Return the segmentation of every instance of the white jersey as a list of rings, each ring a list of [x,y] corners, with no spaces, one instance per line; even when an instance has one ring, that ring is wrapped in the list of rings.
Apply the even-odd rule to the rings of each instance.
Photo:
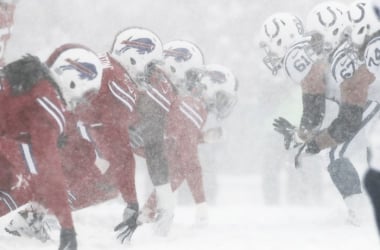
[[[300,84],[304,78],[308,75],[314,63],[318,61],[323,60],[327,62],[327,55],[322,55],[318,56],[314,51],[310,43],[310,37],[306,37],[289,48],[287,53],[284,59],[284,67],[286,75],[294,82]],[[338,82],[335,79],[331,71],[327,70],[325,73],[325,79],[327,88],[326,91],[326,97],[329,99],[340,102],[340,91]]]
[[[378,37],[373,38],[367,45],[364,55],[365,62],[368,70],[373,74],[375,75],[376,79],[370,86],[369,89],[368,98],[375,101],[380,102],[380,36],[376,36]]]
[[[288,50],[286,55],[284,58],[284,69],[287,76],[294,82],[299,84],[307,75],[311,69],[313,64],[318,58],[316,54],[310,44],[310,37],[304,37],[301,41],[297,42],[291,46]]]
[[[341,43],[332,55],[331,71],[332,75],[336,82],[339,86],[343,81],[352,77],[357,69],[365,62],[359,60],[359,56],[357,50],[353,47],[351,42],[347,41]]]

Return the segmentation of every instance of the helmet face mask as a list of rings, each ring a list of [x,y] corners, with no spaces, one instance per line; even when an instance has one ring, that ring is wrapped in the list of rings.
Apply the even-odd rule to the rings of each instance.
[[[273,75],[276,75],[278,71],[282,66],[282,60],[285,55],[288,48],[296,41],[301,38],[304,32],[303,26],[301,20],[297,17],[289,13],[276,13],[265,20],[260,33],[260,40],[259,45],[265,53],[263,60],[264,63],[271,71]]]
[[[214,113],[218,119],[222,119],[228,116],[237,102],[237,92],[238,84],[236,79],[232,72],[228,69],[223,66],[219,65],[206,65],[205,70],[201,78],[200,82],[205,86],[205,90],[203,92],[203,97],[205,101],[208,108],[209,112]]]
[[[111,55],[126,69],[133,80],[141,78],[141,75],[145,73],[145,68],[149,63],[162,60],[162,44],[160,40],[157,35],[150,31],[144,28],[132,27],[124,30],[117,34],[115,38],[114,43],[111,50]]]
[[[178,86],[184,88],[183,92],[184,91],[190,92],[193,96],[199,97],[203,97],[202,96],[207,87],[205,84],[202,84],[201,79],[204,73],[205,73],[203,68],[193,68],[188,70],[185,74],[185,78],[183,86]]]
[[[51,57],[55,57],[55,59],[50,59],[48,65],[54,78],[57,82],[69,110],[73,110],[78,104],[86,101],[90,94],[96,93],[100,89],[103,70],[101,62],[95,53],[83,47],[69,47],[62,51],[56,50],[57,52],[53,53]]]

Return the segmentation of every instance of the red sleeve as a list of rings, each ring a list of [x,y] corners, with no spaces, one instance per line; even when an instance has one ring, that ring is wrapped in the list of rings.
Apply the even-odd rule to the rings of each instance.
[[[73,224],[70,207],[69,206],[65,182],[65,178],[63,174],[60,157],[57,144],[58,138],[62,131],[64,124],[64,119],[59,101],[54,96],[43,96],[36,99],[35,107],[32,108],[30,112],[27,112],[29,124],[29,131],[31,138],[30,144],[33,155],[33,161],[38,172],[36,179],[37,186],[35,198],[55,214],[63,228],[72,228]]]
[[[173,108],[169,113],[168,117],[167,132],[169,136],[172,135],[175,139],[175,146],[180,149],[176,151],[181,155],[177,158],[177,162],[170,163],[176,165],[170,167],[171,169],[175,168],[175,172],[181,176],[185,176],[185,178],[193,195],[194,199],[197,203],[203,202],[205,198],[202,176],[202,169],[198,157],[198,145],[201,132],[204,125],[207,113],[203,105],[197,100],[190,97],[186,97],[181,100],[178,100]]]

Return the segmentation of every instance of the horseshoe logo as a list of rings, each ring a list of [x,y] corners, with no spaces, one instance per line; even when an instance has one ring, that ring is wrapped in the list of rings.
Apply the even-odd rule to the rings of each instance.
[[[365,10],[364,9],[365,3],[359,3],[355,6],[360,10],[360,14],[359,18],[355,19],[353,19],[352,15],[351,17],[351,12],[348,12],[348,14],[349,18],[352,22],[357,23],[361,22],[364,18],[365,14]]]
[[[272,21],[276,29],[273,35],[269,34],[267,25],[265,25],[265,32],[268,37],[273,38],[274,38],[279,34],[280,30],[279,25],[276,19],[273,19]]]
[[[322,18],[321,12],[319,12],[317,13],[319,21],[322,25],[326,27],[330,27],[334,25],[336,23],[337,19],[336,13],[332,10],[330,6],[328,8],[327,6],[327,11],[331,13],[333,20],[329,23],[327,24]]]

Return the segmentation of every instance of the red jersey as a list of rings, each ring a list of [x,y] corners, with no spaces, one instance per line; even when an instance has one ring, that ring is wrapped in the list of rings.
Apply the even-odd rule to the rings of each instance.
[[[88,139],[85,139],[82,133],[83,126],[76,116],[70,112],[65,113],[66,119],[66,134],[65,145],[61,150],[63,166],[63,169],[68,186],[69,199],[72,209],[78,209],[90,206],[100,202],[108,200],[117,196],[118,192],[114,185],[108,183],[101,171],[96,167],[95,162],[96,156],[94,144]]]
[[[108,54],[99,56],[104,66],[103,77],[101,87],[98,93],[89,103],[83,104],[76,109],[76,112],[82,125],[82,133],[83,137],[89,140],[94,144],[98,156],[108,160],[110,164],[109,168],[103,173],[105,179],[117,186],[126,202],[137,202],[135,186],[135,164],[133,155],[131,150],[128,133],[128,125],[131,121],[134,112],[137,95],[136,86],[130,78],[124,68]]]
[[[171,177],[171,181],[173,190],[177,189],[182,182],[186,180],[193,195],[196,202],[198,203],[203,202],[205,198],[202,180],[202,172],[198,157],[198,145],[202,139],[202,130],[207,117],[207,112],[204,103],[200,100],[191,96],[179,96],[174,103],[173,103],[167,118],[167,126],[166,130],[167,144],[167,154]]]
[[[17,167],[26,169],[30,178],[30,186],[33,191],[33,199],[39,202],[56,215],[63,228],[72,228],[73,224],[66,189],[65,181],[61,166],[61,160],[58,148],[58,141],[65,128],[65,118],[63,114],[63,108],[59,99],[56,91],[52,84],[46,80],[41,80],[33,86],[31,90],[21,95],[12,95],[7,79],[1,82],[0,101],[0,105],[5,108],[0,109],[0,152],[7,160]]]

